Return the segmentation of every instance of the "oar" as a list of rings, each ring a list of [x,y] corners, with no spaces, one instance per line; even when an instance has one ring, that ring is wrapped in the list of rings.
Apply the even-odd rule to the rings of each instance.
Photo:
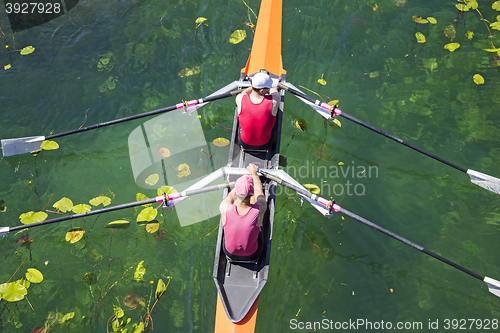
[[[43,141],[78,133],[94,129],[112,125],[149,116],[180,109],[184,109],[185,112],[188,112],[197,105],[237,95],[242,90],[237,90],[232,92],[228,92],[218,95],[205,97],[197,100],[185,101],[172,106],[151,111],[118,119],[73,130],[57,134],[46,136],[38,136],[0,140],[4,156],[10,156],[17,155],[39,150]]]
[[[287,182],[278,177],[277,177],[259,169],[259,173],[268,178],[275,181],[280,184],[293,190],[300,194],[310,198],[316,201],[321,205],[328,209],[345,215],[387,235],[426,254],[447,264],[484,282],[488,285],[489,291],[498,297],[500,297],[500,281],[484,276],[484,277],[465,268],[433,252],[428,250],[423,247],[408,240],[382,227],[353,213],[342,208],[336,204],[334,200],[331,201],[313,194],[306,190],[302,189]]]
[[[350,115],[343,112],[338,108],[315,99],[303,93],[281,83],[277,86],[287,91],[314,104],[331,114],[331,120],[337,115],[341,116],[375,132],[395,141],[419,152],[469,175],[471,182],[492,192],[500,194],[500,179],[480,172],[469,169],[465,169],[457,165],[418,147],[390,134],[364,122]]]
[[[0,238],[4,237],[11,231],[15,231],[27,228],[59,222],[77,218],[85,217],[123,209],[158,202],[162,202],[166,203],[171,200],[217,190],[234,187],[234,181],[229,183],[210,186],[198,189],[184,191],[179,193],[166,194],[149,199],[139,201],[101,209],[68,216],[48,220],[19,226],[9,227],[0,227]]]

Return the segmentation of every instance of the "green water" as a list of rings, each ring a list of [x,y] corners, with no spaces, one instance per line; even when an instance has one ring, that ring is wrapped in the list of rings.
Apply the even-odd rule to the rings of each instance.
[[[341,110],[463,167],[499,177],[499,70],[490,64],[488,32],[477,11],[458,15],[453,1],[290,1],[283,3],[283,59],[288,81],[315,91],[325,99],[339,99]],[[236,79],[248,56],[253,34],[248,28],[248,38],[236,46],[227,42],[231,32],[257,20],[242,1],[82,1],[68,14],[41,26],[15,34],[14,44],[6,15],[0,15],[0,25],[9,39],[10,51],[32,45],[36,51],[29,55],[0,53],[0,65],[13,64],[0,73],[0,138],[47,135],[143,112],[207,95]],[[47,317],[75,312],[73,319],[50,327],[53,332],[105,332],[115,304],[125,309],[123,299],[129,292],[145,298],[146,307],[126,312],[134,324],[145,318],[148,301],[160,278],[171,283],[153,311],[155,331],[190,332],[213,332],[217,292],[212,277],[218,218],[181,228],[175,215],[165,211],[158,219],[164,238],[149,234],[134,222],[140,209],[131,209],[39,227],[0,240],[1,254],[0,284],[8,281],[24,260],[12,281],[22,278],[29,267],[41,270],[45,280],[28,288],[27,301],[0,302],[0,330],[7,332],[29,332],[47,322]],[[277,200],[269,280],[260,298],[256,332],[288,332],[293,330],[289,321],[306,322],[332,321],[341,323],[363,319],[374,323],[421,322],[424,328],[405,331],[430,331],[429,322],[439,321],[439,331],[445,331],[447,319],[500,319],[500,300],[488,292],[486,284],[346,217],[324,218],[306,203],[301,209],[297,195],[281,193]],[[468,176],[339,117],[343,127],[335,129],[292,95],[286,95],[281,149],[288,161],[285,169],[303,183],[320,185],[324,197],[334,197],[339,205],[482,275],[500,279],[497,238],[500,215],[498,196],[470,183]],[[129,134],[146,120],[134,121],[57,139],[61,148],[34,156],[28,155],[0,158],[0,198],[8,209],[0,214],[0,226],[19,226],[19,214],[49,208],[58,200],[67,196],[77,205],[105,193],[115,205],[135,201],[138,191],[152,198],[157,191],[138,187],[132,172],[127,142]],[[226,100],[209,105],[198,112],[207,143],[218,137],[230,138],[234,102]],[[442,31],[456,21],[457,50],[451,53],[442,47],[451,41]],[[65,234],[74,226],[86,230],[84,238],[73,245],[65,241]],[[485,18],[493,22],[498,13],[490,8],[493,1],[483,1],[479,9]],[[133,221],[127,230],[104,228],[107,223],[121,219]],[[132,275],[141,260],[146,270],[143,281],[136,282]],[[411,16],[436,17],[437,24],[416,24]],[[295,122],[301,118],[309,124],[307,132],[296,132]],[[95,273],[98,282],[90,287],[82,279],[86,273]],[[200,73],[181,78],[181,70],[200,66]],[[207,17],[208,26],[201,25],[192,39],[198,17]],[[417,31],[425,34],[427,42],[419,45],[414,37]],[[471,77],[481,73],[486,83],[476,86]],[[245,2],[258,14],[259,0]],[[30,236],[32,243],[17,245],[21,236]],[[475,33],[471,42],[464,37],[467,29]],[[341,174],[349,167],[356,167],[356,173]],[[498,48],[498,31],[493,30],[494,42]],[[325,87],[317,82],[323,75]],[[49,212],[49,219],[60,216]],[[381,11],[372,10],[376,3]]]

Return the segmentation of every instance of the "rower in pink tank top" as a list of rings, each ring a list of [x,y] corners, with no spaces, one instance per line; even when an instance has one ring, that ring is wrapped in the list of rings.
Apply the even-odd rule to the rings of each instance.
[[[253,204],[249,210],[245,214],[241,215],[238,213],[236,205],[231,204],[227,206],[226,215],[226,224],[224,225],[225,243],[225,247],[231,254],[239,256],[249,256],[256,252],[258,248],[258,237],[260,228],[257,224],[259,213],[259,204]]]
[[[254,104],[251,100],[249,95],[243,95],[241,102],[241,111],[239,115],[239,122],[241,130],[240,133],[241,140],[246,144],[252,146],[259,146],[267,144],[271,138],[271,134],[276,118],[272,113],[273,105],[273,96],[269,95],[264,96],[260,103]]]

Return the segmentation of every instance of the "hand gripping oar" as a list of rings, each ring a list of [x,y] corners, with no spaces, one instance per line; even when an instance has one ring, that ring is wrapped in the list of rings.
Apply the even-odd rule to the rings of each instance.
[[[447,264],[484,282],[488,285],[489,291],[498,297],[500,297],[500,281],[484,276],[484,277],[465,268],[433,252],[428,250],[423,247],[408,240],[378,225],[355,214],[342,208],[336,204],[334,200],[331,201],[313,194],[308,191],[293,185],[277,177],[259,169],[259,173],[268,178],[275,181],[279,184],[289,188],[304,196],[313,199],[326,208],[350,217],[355,220],[364,224],[389,236],[426,254]]]
[[[94,215],[123,209],[158,202],[163,202],[165,208],[168,201],[180,198],[217,190],[234,187],[234,181],[229,183],[210,186],[198,189],[184,191],[179,193],[165,194],[154,198],[120,205],[82,213],[38,222],[19,226],[9,227],[0,227],[0,238],[5,237],[9,232],[42,225],[64,221],[72,219]]]
[[[237,89],[236,91],[228,92],[218,95],[205,97],[197,100],[185,101],[172,106],[122,118],[69,131],[57,134],[46,136],[38,136],[0,140],[4,156],[10,156],[17,155],[39,150],[43,141],[78,133],[90,130],[145,117],[171,111],[183,109],[185,112],[190,113],[193,108],[200,104],[205,103],[237,95],[242,91]]]
[[[330,114],[330,119],[333,120],[334,116],[341,116],[375,132],[395,141],[419,152],[469,175],[471,182],[492,192],[500,194],[500,179],[491,176],[480,172],[469,169],[465,169],[457,165],[418,147],[390,134],[383,131],[356,118],[343,112],[335,106],[333,106],[315,99],[303,93],[281,83],[277,85],[283,89],[290,92],[295,95],[312,103]]]

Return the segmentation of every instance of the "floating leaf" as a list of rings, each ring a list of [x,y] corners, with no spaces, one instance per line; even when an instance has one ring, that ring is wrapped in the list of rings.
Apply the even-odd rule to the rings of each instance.
[[[478,4],[477,1],[473,0],[469,0],[468,2],[467,0],[467,7],[470,9],[474,9],[474,10],[478,8]]]
[[[426,42],[426,38],[425,37],[422,33],[418,32],[415,35],[418,43],[424,43]]]
[[[28,47],[24,47],[20,52],[21,55],[26,55],[31,53],[34,52],[35,48],[32,46],[26,46]]]
[[[499,30],[500,30],[500,21],[496,21],[498,22],[491,23],[490,26],[491,27],[494,29]]]
[[[449,25],[445,28],[444,32],[445,36],[453,40],[454,39],[456,34],[456,30],[454,26],[453,25]]]
[[[86,212],[91,211],[91,206],[86,204],[79,204],[75,206],[73,206],[72,211],[77,214],[83,213]]]
[[[328,83],[322,78],[317,80],[319,81],[318,82],[322,85],[326,85]]]
[[[157,190],[157,195],[160,196],[164,193],[168,195],[168,194],[177,193],[178,191],[174,188],[170,186],[162,186],[158,189]]]
[[[90,200],[89,203],[93,205],[94,206],[98,206],[99,204],[103,204],[104,207],[110,204],[111,203],[111,199],[109,197],[105,196],[99,196]]]
[[[135,324],[134,322],[133,327],[131,333],[141,333],[145,332],[144,322],[140,322],[139,324]]]
[[[300,119],[296,121],[295,126],[301,131],[306,131],[308,128],[308,123],[304,119]]]
[[[159,222],[155,220],[154,220],[147,223],[145,228],[148,233],[155,233],[159,228]]]
[[[19,281],[1,284],[0,285],[0,293],[5,301],[12,302],[18,301],[24,299],[24,297],[27,293],[27,290],[25,285],[22,280],[19,280]]]
[[[144,221],[148,222],[154,220],[157,215],[157,210],[151,207],[147,207],[149,208],[144,208],[139,214],[137,217],[137,222],[141,222]]]
[[[337,108],[339,104],[339,100],[332,100],[327,103],[328,104],[332,106],[337,106]]]
[[[11,64],[6,65],[4,66],[4,70],[7,70],[11,68]]]
[[[480,84],[484,84],[485,80],[484,79],[481,75],[477,74],[476,73],[473,77],[473,81],[478,85]]]
[[[201,68],[200,66],[196,66],[192,68],[186,68],[181,71],[178,75],[181,77],[185,77],[198,74],[201,72]]]
[[[123,299],[123,303],[128,307],[133,309],[139,307],[139,306],[144,307],[145,305],[145,299],[142,297],[133,293],[128,293],[126,297]]]
[[[64,197],[58,201],[55,203],[54,203],[53,207],[62,212],[66,212],[70,211],[73,207],[73,202],[68,198]]]
[[[43,281],[43,276],[41,272],[34,268],[28,268],[27,271],[25,275],[27,280],[31,282],[32,283],[39,283]]]
[[[116,88],[116,78],[112,77],[114,76],[109,76],[102,84],[98,86],[98,89],[103,93],[107,91],[108,90],[112,90]]]
[[[156,184],[159,180],[159,175],[157,174],[151,174],[146,178],[145,183],[150,186],[152,186]]]
[[[138,282],[142,280],[144,275],[146,271],[146,270],[143,265],[143,262],[145,261],[141,261],[136,268],[136,270],[134,274],[134,279]]]
[[[461,11],[469,11],[469,7],[467,5],[463,4],[456,4],[456,8]]]
[[[113,228],[122,229],[126,229],[130,226],[130,222],[125,220],[117,220],[107,224],[105,228]]]
[[[137,193],[136,196],[136,201],[141,201],[149,199],[150,198],[145,195],[141,193]],[[153,204],[144,204],[146,205],[141,205],[144,207],[149,207]]]
[[[379,76],[379,72],[377,71],[373,72],[370,72],[369,75],[370,78],[374,78]]]
[[[117,306],[113,304],[114,314],[115,314],[117,318],[122,318],[124,316],[124,312],[121,307]]]
[[[203,17],[198,17],[195,22],[196,23],[199,25],[204,24],[208,26],[207,19]]]
[[[29,211],[31,212],[24,213],[19,216],[21,223],[26,224],[30,224],[44,221],[48,216],[48,214],[44,212],[37,212]]]
[[[180,178],[189,176],[191,173],[188,164],[184,163],[178,166],[178,175],[176,175]]]
[[[492,8],[495,10],[500,11],[500,1],[497,1],[492,4]]]
[[[437,20],[433,17],[428,17],[427,20],[432,24],[436,24],[437,22]]]
[[[157,286],[155,295],[157,300],[159,298],[160,298],[164,292],[166,288],[166,286],[163,280],[161,279],[159,279]]]
[[[492,52],[496,52],[500,51],[500,48],[495,48],[493,49],[484,49],[485,51]]]
[[[73,318],[74,318],[75,313],[73,312],[71,312],[66,314],[60,319],[60,323],[63,323],[68,321],[72,319]]]
[[[82,282],[84,282],[90,285],[96,284],[97,282],[97,278],[96,274],[92,272],[87,272],[82,279]]]
[[[229,42],[233,44],[237,44],[244,40],[246,37],[246,31],[244,30],[235,30],[231,35],[229,39]]]
[[[341,122],[339,120],[335,118],[336,119],[333,119],[332,123],[336,125],[340,128],[341,126]]]
[[[170,149],[164,148],[163,147],[158,149],[158,154],[163,157],[166,158],[168,158],[171,154],[169,150]]]
[[[48,150],[55,150],[59,148],[59,146],[57,142],[49,140],[44,140],[41,145],[41,149]]]
[[[306,184],[303,186],[310,190],[310,192],[314,194],[318,194],[320,193],[320,189],[317,185],[313,184]]]
[[[448,49],[450,52],[454,52],[456,49],[460,47],[460,44],[458,43],[449,43],[444,46],[444,49]]]
[[[345,164],[343,162],[339,162],[338,165],[341,166]]]
[[[213,144],[218,147],[224,147],[228,145],[229,145],[230,141],[227,139],[221,137],[213,140]]]
[[[85,232],[83,229],[77,227],[72,229],[68,232],[66,233],[65,240],[71,242],[69,243],[73,244],[79,241],[83,236]]]
[[[472,31],[467,31],[465,34],[466,38],[470,40],[473,38],[474,34]]]
[[[427,19],[422,19],[421,16],[413,16],[412,18],[416,23],[425,24],[429,22]]]

